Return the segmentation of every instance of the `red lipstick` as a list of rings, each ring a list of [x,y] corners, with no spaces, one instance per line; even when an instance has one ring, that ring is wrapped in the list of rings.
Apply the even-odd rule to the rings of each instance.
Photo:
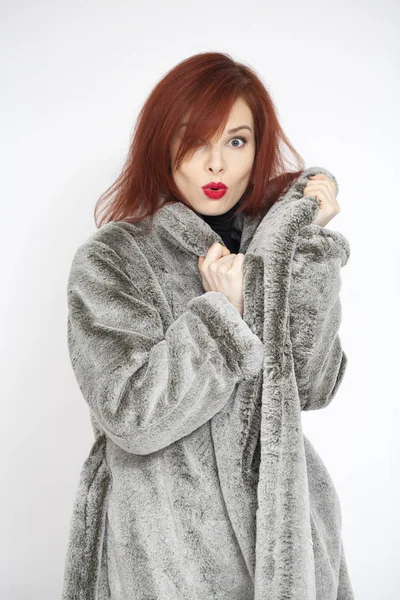
[[[221,182],[216,183],[214,182],[210,182],[202,187],[203,191],[210,199],[215,199],[215,200],[219,199],[225,195],[228,189],[226,185]]]

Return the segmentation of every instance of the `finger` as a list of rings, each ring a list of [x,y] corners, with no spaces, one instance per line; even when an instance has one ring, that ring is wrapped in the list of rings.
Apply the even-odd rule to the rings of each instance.
[[[315,189],[305,190],[304,194],[305,196],[309,196],[318,200],[319,206],[321,207],[323,202],[326,202],[326,199],[325,192],[320,189],[316,188]]]
[[[334,183],[330,178],[327,178],[323,180],[322,179],[309,181],[305,187],[305,190],[312,189],[316,187],[320,187],[321,189],[325,190],[333,195],[337,196],[336,187]]]
[[[227,262],[233,261],[235,259],[236,255],[232,253],[229,254],[220,258],[216,261],[214,261],[213,265],[218,265],[223,264]]]
[[[231,263],[233,262],[236,255],[232,254],[229,255],[221,258],[216,261],[212,262],[209,267],[209,273],[211,273],[215,274],[219,272],[224,272],[224,273],[230,270]]]
[[[206,272],[210,265],[210,264],[223,256],[229,255],[230,253],[229,249],[224,246],[218,242],[214,242],[209,248],[206,256],[204,260],[201,265],[202,269]]]
[[[305,195],[315,196],[318,195],[318,198],[326,202],[331,203],[334,205],[336,204],[336,189],[329,184],[329,181],[327,186],[322,187],[322,181],[320,186],[317,182],[315,185],[306,186],[305,191]]]
[[[221,254],[219,255],[224,256],[230,254],[230,250],[224,245],[219,242],[214,242],[209,248],[207,252],[207,254],[211,252],[212,253]]]
[[[242,266],[244,261],[245,256],[244,253],[237,253],[235,257],[233,263],[232,261],[231,269],[236,270],[242,270]]]
[[[318,196],[319,199],[326,201],[333,201],[333,199],[332,190],[325,188],[324,188],[319,185],[305,187],[303,195],[306,195],[314,197]]]
[[[328,189],[332,187],[328,181],[323,181],[319,180],[321,181],[312,181],[308,182],[305,188],[313,188],[318,187],[322,189]]]
[[[315,179],[333,181],[332,179],[324,174],[320,173],[317,174],[309,176],[309,179]]]

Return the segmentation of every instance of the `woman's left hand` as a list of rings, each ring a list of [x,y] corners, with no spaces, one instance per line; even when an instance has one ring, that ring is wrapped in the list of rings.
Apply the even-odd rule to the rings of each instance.
[[[332,179],[321,173],[309,177],[309,180],[304,189],[303,196],[311,196],[316,197],[319,201],[319,209],[313,223],[323,227],[335,216],[340,212],[340,207],[336,198],[336,186]]]

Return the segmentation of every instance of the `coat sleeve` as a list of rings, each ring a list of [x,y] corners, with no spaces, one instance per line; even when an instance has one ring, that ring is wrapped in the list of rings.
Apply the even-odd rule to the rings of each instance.
[[[350,253],[349,243],[345,237],[338,232],[323,228],[315,224],[304,226],[300,231],[293,257],[291,280],[289,295],[289,320],[294,366],[302,410],[311,410],[323,408],[329,404],[335,395],[342,380],[347,366],[347,356],[343,350],[338,332],[341,320],[341,303],[339,294],[341,287],[341,267],[347,263]]]
[[[154,452],[189,434],[214,416],[230,398],[239,379],[253,377],[262,367],[263,345],[222,292],[207,292],[190,300],[185,311],[167,327],[163,325],[153,287],[149,287],[149,268],[146,259],[140,260],[140,251],[135,256],[135,278],[126,270],[118,254],[106,244],[91,240],[79,247],[74,257],[68,281],[68,349],[75,376],[83,396],[106,435],[127,452],[143,455]]]

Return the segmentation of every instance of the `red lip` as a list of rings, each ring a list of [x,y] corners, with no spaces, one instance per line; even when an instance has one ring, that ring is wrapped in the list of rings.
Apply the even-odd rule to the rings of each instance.
[[[227,189],[219,189],[215,190],[208,188],[204,189],[203,188],[203,192],[209,199],[214,200],[218,200],[223,197],[227,193]]]
[[[207,184],[203,186],[202,185],[202,189],[216,188],[223,190],[224,190],[228,189],[226,185],[221,182],[215,183],[216,182],[211,182]]]

